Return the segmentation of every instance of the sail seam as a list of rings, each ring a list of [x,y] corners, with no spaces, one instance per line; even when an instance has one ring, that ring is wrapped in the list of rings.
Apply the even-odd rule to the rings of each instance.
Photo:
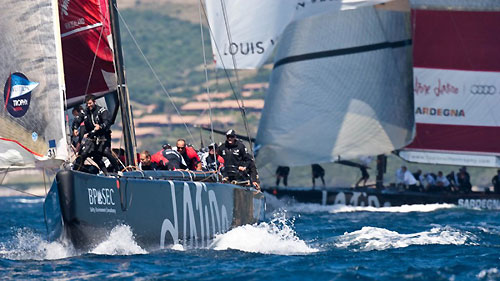
[[[67,37],[68,36],[79,32],[84,31],[98,27],[102,26],[104,24],[100,23],[95,23],[97,24],[90,25],[73,30],[65,33],[61,34],[61,38]]]
[[[354,47],[341,49],[332,50],[310,53],[299,55],[287,57],[279,60],[275,63],[274,68],[276,68],[282,65],[295,62],[304,61],[323,58],[354,54],[390,48],[396,48],[408,46],[412,45],[412,39],[393,42],[384,42],[380,43]]]

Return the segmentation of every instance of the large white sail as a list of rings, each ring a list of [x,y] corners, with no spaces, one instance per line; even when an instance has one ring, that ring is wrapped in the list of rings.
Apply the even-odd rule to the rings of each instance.
[[[397,12],[366,7],[352,10],[328,13],[294,22],[285,30],[278,49],[257,137],[256,144],[261,147],[257,159],[261,163],[294,166],[334,161],[340,159],[352,159],[362,156],[382,154],[407,145],[412,140],[414,127],[412,91],[410,16],[409,12]]]
[[[414,46],[414,88],[416,131],[416,138],[400,155],[409,161],[438,164],[500,167],[500,110],[500,52],[500,1],[474,1],[454,0],[426,1],[412,1],[413,10]]]
[[[252,69],[260,66],[269,58],[287,25],[296,20],[327,12],[351,9],[383,3],[391,0],[347,0],[321,1],[311,0],[305,1],[299,0],[207,0],[206,4],[208,21],[211,29],[212,48],[217,67],[229,69]]]
[[[58,16],[58,5],[57,0],[32,0],[14,1],[10,0],[3,3],[0,13],[0,80],[4,84],[3,98],[0,102],[0,168],[31,167],[44,164],[59,165],[62,161],[46,161],[49,160],[65,160],[67,156],[67,149],[65,136],[63,110],[64,79],[63,74],[61,44]]]

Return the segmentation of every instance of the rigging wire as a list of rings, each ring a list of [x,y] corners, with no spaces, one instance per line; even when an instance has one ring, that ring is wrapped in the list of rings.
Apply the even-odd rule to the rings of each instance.
[[[206,57],[206,52],[204,42],[204,34],[202,22],[202,11],[201,13],[202,0],[200,0],[198,4],[199,15],[200,25],[201,41],[203,54],[204,70],[206,82],[206,90],[208,99],[209,111],[210,124],[211,132],[211,143],[215,143],[214,139],[213,121],[213,117],[211,104],[210,89],[209,84],[208,73]],[[215,153],[214,154],[214,163],[217,171],[218,168],[217,165],[217,157]],[[201,127],[200,130],[200,138],[202,138],[201,133]],[[219,180],[217,173],[216,175],[217,181]],[[214,150],[215,152],[215,148],[214,146]]]
[[[229,85],[239,108],[242,113],[244,123],[248,138],[249,138],[250,147],[252,158],[254,158],[252,143],[250,139],[249,134],[248,126],[246,120],[245,108],[240,104],[240,100],[237,94],[233,84],[230,78],[230,76],[223,60],[220,61],[221,65],[222,63],[222,68],[226,77],[228,80]],[[222,58],[221,52],[216,40],[211,41],[214,43],[216,51],[218,55],[218,56]],[[214,34],[211,27],[209,21],[208,24],[208,28],[211,36],[214,38]],[[206,19],[207,17],[207,13],[204,7],[202,5],[202,10]]]
[[[87,83],[85,93],[86,96],[88,94],[88,90],[90,85],[90,81],[92,76],[98,51],[99,51],[99,47],[101,42],[102,35],[104,30],[104,25],[101,25],[101,30],[99,35],[99,39],[96,48],[96,52],[94,52],[94,56]]]
[[[139,51],[157,81],[160,85],[163,91],[168,97],[173,107],[181,119],[191,139],[191,143],[194,143],[194,138],[191,132],[179,110],[175,104],[172,97],[168,91],[166,89],[164,85],[158,76],[156,72],[147,58],[133,35],[129,27],[122,16],[115,4],[115,8],[128,33],[131,37],[136,47]]]
[[[204,42],[204,34],[202,20],[202,11],[201,13],[202,0],[200,0],[198,4],[200,26],[201,42],[203,55],[204,69],[206,84],[206,89],[208,100],[209,110],[209,114],[211,130],[211,136],[212,140],[214,139],[213,122],[213,118],[210,93],[207,64],[206,57],[206,52]]]
[[[243,99],[241,97],[241,105],[240,109],[245,128],[249,143],[252,158],[255,162],[252,142],[250,139],[250,134],[248,126],[248,122],[245,108]],[[229,50],[230,50],[233,43],[230,30],[227,16],[227,12],[224,0],[220,0],[222,10],[224,18],[224,21],[229,42]],[[238,93],[241,88],[241,84],[239,78],[236,62],[235,55],[231,52],[229,51],[230,55],[231,54],[234,70],[237,85]],[[238,98],[237,93],[235,91],[235,95],[238,100]]]

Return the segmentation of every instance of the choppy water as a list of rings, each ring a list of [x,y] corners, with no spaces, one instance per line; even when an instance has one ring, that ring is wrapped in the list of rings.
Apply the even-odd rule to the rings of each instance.
[[[81,254],[65,243],[46,241],[42,199],[11,197],[0,199],[0,275],[2,280],[47,279],[77,280],[84,279],[98,280],[107,278],[130,279],[246,279],[268,280],[272,279],[376,280],[500,280],[500,212],[462,209],[451,205],[421,205],[381,208],[337,206],[323,206],[308,204],[298,204],[286,206],[271,197],[268,201],[268,219],[260,224],[238,227],[225,234],[217,236],[208,248],[185,248],[181,245],[175,245],[167,250],[148,252],[135,243],[133,233],[127,225],[116,227],[95,249]]]

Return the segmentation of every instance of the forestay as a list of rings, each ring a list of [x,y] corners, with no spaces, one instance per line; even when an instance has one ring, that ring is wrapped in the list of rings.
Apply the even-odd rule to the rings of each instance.
[[[287,25],[296,20],[327,12],[352,9],[364,6],[388,2],[390,0],[338,0],[334,1],[296,0],[206,0],[207,15],[211,30],[211,36],[212,48],[217,67],[229,69],[251,69],[259,67],[266,61],[273,51]]]
[[[400,155],[407,160],[426,163],[479,166],[500,167],[500,110],[500,51],[500,1],[425,1],[412,1],[413,10],[414,46],[414,88],[416,131],[416,138]]]
[[[62,160],[67,159],[67,149],[64,129],[63,106],[64,82],[58,16],[57,0],[34,0],[16,1],[10,0],[3,3],[0,15],[0,79],[4,84],[3,98],[0,102],[0,168],[32,167],[37,164],[60,165],[61,161],[46,161],[51,159]]]
[[[257,137],[257,145],[261,147],[258,157],[258,162],[292,166],[335,161],[339,158],[350,159],[362,156],[382,154],[407,145],[412,139],[414,122],[413,114],[410,19],[409,12],[398,12],[365,7],[356,9],[329,13],[294,22],[285,30],[278,49]]]

